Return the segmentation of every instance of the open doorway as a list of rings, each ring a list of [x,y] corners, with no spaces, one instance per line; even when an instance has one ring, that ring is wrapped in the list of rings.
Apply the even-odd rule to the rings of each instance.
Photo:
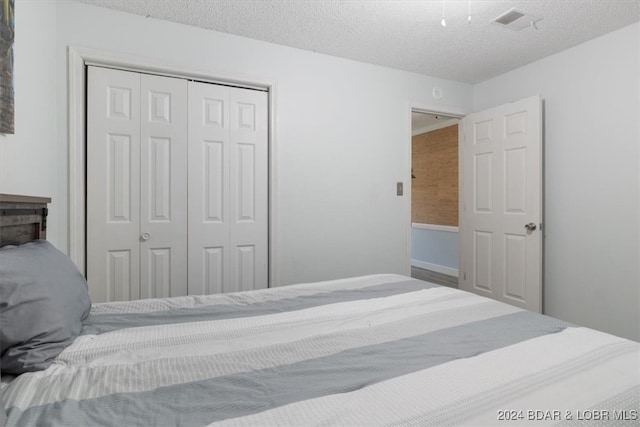
[[[458,118],[441,114],[428,113],[412,110],[412,124],[411,163],[412,167],[411,184],[411,275],[416,278],[452,287],[458,287],[458,262],[459,258],[458,213]]]

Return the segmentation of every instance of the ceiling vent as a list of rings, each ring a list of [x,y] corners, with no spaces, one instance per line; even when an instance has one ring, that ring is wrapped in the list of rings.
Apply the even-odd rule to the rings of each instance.
[[[495,18],[491,23],[500,27],[515,31],[519,31],[531,26],[535,27],[535,24],[542,19],[541,17],[532,15],[515,8],[513,8],[508,11]]]

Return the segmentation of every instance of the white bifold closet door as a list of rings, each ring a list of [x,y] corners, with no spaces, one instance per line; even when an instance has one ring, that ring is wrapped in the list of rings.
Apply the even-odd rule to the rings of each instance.
[[[189,82],[189,293],[204,294],[266,288],[268,284],[268,151],[267,93],[258,91],[194,82]]]
[[[88,68],[87,130],[87,275],[91,297],[94,302],[185,295],[187,291],[187,181],[185,172],[187,167],[187,84],[184,80],[95,67]]]
[[[87,278],[93,302],[225,292],[268,287],[267,199],[268,195],[267,94],[263,92],[90,66],[88,70],[87,103]]]

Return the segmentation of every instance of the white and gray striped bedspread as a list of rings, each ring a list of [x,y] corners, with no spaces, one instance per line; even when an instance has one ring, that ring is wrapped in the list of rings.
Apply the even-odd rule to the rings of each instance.
[[[538,419],[541,424],[580,423],[582,419],[608,413],[608,421],[631,425],[640,408],[640,344],[570,324],[468,293],[396,275],[379,275],[232,294],[96,304],[80,335],[46,371],[24,374],[8,382],[3,378],[3,398],[10,425],[112,426],[291,425],[504,425]]]

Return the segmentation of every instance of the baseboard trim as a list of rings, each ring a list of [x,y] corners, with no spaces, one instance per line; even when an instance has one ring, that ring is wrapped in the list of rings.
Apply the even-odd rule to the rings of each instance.
[[[433,271],[451,276],[458,277],[459,272],[458,269],[453,268],[431,263],[426,262],[413,259],[411,259],[411,266],[413,266]]]
[[[455,226],[447,226],[431,224],[417,223],[412,223],[412,228],[415,229],[419,229],[439,231],[458,233],[459,231],[459,227]]]

